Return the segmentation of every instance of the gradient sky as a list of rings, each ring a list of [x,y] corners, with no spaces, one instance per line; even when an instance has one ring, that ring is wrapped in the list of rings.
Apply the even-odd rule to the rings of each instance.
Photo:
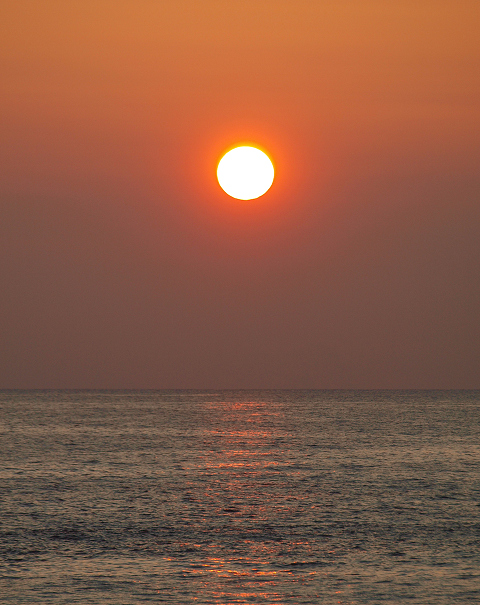
[[[0,180],[0,388],[480,388],[480,2],[476,0],[68,0],[4,0],[0,5],[1,139]],[[223,151],[239,141],[253,141],[270,151],[278,175],[272,188],[260,201],[240,202],[227,197],[216,183],[215,168]]]

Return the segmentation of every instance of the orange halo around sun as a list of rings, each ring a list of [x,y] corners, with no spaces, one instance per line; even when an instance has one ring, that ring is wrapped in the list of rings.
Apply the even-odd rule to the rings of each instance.
[[[231,197],[242,200],[248,200],[255,199],[265,194],[270,188],[274,179],[274,168],[272,162],[266,153],[253,146],[242,145],[228,151],[219,162],[217,169],[217,179],[222,189]]]

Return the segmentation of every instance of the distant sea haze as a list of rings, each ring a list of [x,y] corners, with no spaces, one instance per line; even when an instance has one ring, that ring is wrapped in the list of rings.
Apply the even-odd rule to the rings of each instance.
[[[7,604],[109,604],[164,603],[210,605],[266,604],[337,605],[384,604],[445,605],[480,602],[480,408],[480,391],[0,391],[2,505],[0,602]]]

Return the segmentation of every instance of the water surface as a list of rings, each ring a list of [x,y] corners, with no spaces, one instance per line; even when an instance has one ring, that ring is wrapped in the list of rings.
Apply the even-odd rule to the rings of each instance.
[[[186,604],[350,604],[401,603],[445,605],[480,602],[480,502],[479,391],[5,391],[0,393],[1,421],[2,488],[0,601],[5,603],[98,604],[171,603]]]

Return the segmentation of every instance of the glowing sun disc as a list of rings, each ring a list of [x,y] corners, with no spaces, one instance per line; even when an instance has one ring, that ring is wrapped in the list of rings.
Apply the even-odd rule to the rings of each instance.
[[[266,193],[273,183],[274,177],[274,167],[269,157],[262,151],[254,147],[248,146],[241,146],[233,149],[226,153],[219,162],[217,170],[217,179],[222,189],[231,197],[242,200],[248,200],[255,199]]]

